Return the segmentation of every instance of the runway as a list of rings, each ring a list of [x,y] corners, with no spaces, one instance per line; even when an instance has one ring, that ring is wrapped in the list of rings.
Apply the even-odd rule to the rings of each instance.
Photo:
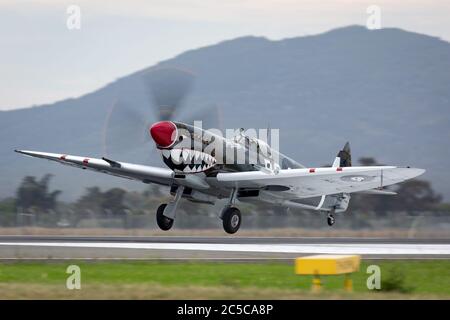
[[[0,259],[170,259],[178,260],[183,259],[192,260],[199,259],[222,260],[256,260],[287,259],[313,254],[360,254],[363,258],[378,259],[450,259],[450,239],[395,239],[373,238],[359,238],[271,237],[243,237],[235,236],[213,237],[168,236],[150,237],[128,237],[124,236],[112,237],[50,236],[0,236]]]

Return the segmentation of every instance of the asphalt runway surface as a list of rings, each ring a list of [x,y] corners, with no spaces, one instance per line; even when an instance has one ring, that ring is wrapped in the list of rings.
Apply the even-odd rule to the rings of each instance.
[[[450,259],[450,239],[396,239],[374,238],[359,238],[287,237],[245,237],[233,236],[211,237],[173,236],[135,237],[131,236],[97,236],[93,237],[79,236],[0,236],[0,259],[6,260],[23,259],[138,259],[151,260],[155,259],[168,260],[238,260],[242,261],[265,260],[291,260],[297,257],[315,254],[360,254],[363,258],[374,259]]]

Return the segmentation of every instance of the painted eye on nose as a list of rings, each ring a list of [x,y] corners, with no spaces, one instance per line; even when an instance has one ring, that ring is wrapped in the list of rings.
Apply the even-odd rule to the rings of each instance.
[[[173,122],[169,121],[161,121],[152,125],[150,129],[150,134],[153,139],[158,146],[163,148],[167,148],[174,144],[176,140],[177,132],[177,127]]]

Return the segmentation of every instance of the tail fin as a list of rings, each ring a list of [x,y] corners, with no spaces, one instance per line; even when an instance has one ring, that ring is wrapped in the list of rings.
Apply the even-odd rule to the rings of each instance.
[[[347,142],[344,146],[342,150],[339,151],[333,163],[332,167],[350,167],[352,166],[351,161],[351,151],[349,142]]]

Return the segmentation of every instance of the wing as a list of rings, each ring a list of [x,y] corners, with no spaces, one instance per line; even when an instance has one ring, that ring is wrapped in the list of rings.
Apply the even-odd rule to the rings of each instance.
[[[225,186],[243,188],[264,190],[280,198],[288,200],[299,198],[307,198],[325,195],[359,192],[379,188],[408,180],[424,173],[423,169],[397,167],[393,166],[379,166],[365,167],[312,168],[280,170],[278,174],[267,174],[260,171],[256,171],[229,173],[221,173],[217,174],[217,181]]]
[[[115,161],[104,158],[100,159],[52,153],[39,152],[23,150],[15,150],[16,152],[33,157],[41,158],[76,167],[83,169],[91,170],[124,178],[136,180],[146,183],[155,183],[165,185],[171,185],[174,181],[174,172],[168,169],[148,166]]]

